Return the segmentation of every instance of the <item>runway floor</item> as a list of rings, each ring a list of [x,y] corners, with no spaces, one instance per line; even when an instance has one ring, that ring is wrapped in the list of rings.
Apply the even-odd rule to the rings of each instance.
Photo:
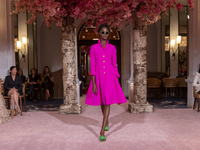
[[[0,125],[0,150],[11,150],[15,149],[24,150],[109,150],[184,150],[200,150],[200,129],[199,131],[200,123],[200,113],[190,108],[168,109],[159,109],[155,108],[154,112],[149,114],[130,114],[127,110],[127,104],[119,105],[112,105],[109,119],[110,125],[109,124],[110,130],[106,132],[107,142],[99,142],[99,133],[101,128],[102,118],[100,107],[89,106],[84,104],[85,97],[81,97],[81,101],[83,110],[82,114],[60,115],[59,116],[58,111],[30,111],[26,113],[23,113],[23,116],[15,116],[10,122]]]

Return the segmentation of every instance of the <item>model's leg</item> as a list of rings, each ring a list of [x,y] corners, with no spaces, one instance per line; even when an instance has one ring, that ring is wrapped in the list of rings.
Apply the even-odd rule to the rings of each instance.
[[[104,112],[103,119],[102,128],[100,134],[102,136],[106,136],[104,135],[105,129],[106,123],[107,123],[110,112],[110,105],[104,105]]]
[[[101,108],[103,116],[104,116],[104,104],[102,102],[101,107]],[[106,126],[110,125],[109,124],[108,120],[107,119]]]
[[[17,106],[18,112],[19,113],[21,113],[21,110],[18,103],[19,97],[19,93],[16,91],[13,92],[15,102]]]
[[[46,99],[47,101],[50,96],[49,90],[47,88],[46,91]]]
[[[12,108],[11,113],[11,117],[14,117],[14,112],[15,102],[14,97],[13,90],[11,90],[8,92],[8,96],[12,97],[11,98],[11,104]]]
[[[104,106],[102,102],[101,107],[102,113],[104,116]]]
[[[15,95],[11,94],[11,107],[12,105],[11,115],[12,119],[14,116],[14,109],[15,105],[14,96]]]

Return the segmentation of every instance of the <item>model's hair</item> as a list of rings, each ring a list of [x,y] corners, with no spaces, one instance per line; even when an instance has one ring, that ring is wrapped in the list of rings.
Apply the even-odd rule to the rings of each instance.
[[[37,74],[37,70],[34,68],[32,68],[30,72],[32,76],[32,71],[33,69],[36,73],[34,74]]]
[[[10,72],[11,71],[15,68],[17,67],[15,66],[11,66],[10,68]]]
[[[10,71],[12,71],[15,67],[17,70],[16,66],[12,66],[10,67]],[[11,72],[10,73],[11,76]]]
[[[22,72],[22,76],[23,74],[23,70],[20,68],[19,67],[18,71],[21,70]],[[19,76],[18,72],[17,75]]]
[[[106,27],[110,33],[110,29],[109,26],[105,23],[106,24],[101,24],[98,28],[98,34],[104,26],[105,27]]]
[[[49,72],[48,72],[51,77],[52,75],[52,74],[48,66],[45,66],[43,72],[42,77],[46,74],[45,69],[48,68]]]

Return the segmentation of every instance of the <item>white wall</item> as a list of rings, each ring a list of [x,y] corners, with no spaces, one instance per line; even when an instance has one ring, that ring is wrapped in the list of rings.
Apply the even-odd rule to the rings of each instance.
[[[38,16],[37,34],[38,48],[38,73],[42,73],[43,69],[45,66],[49,66],[50,70],[53,72],[62,69],[62,63],[61,46],[61,32],[59,27],[57,27],[55,23],[51,25],[51,29],[49,29],[46,25],[42,16]]]
[[[19,14],[18,15],[18,40],[21,41],[22,41],[22,37],[27,37],[27,24],[25,23],[26,21],[26,13],[21,13]],[[23,73],[27,78],[28,74],[28,50],[26,45],[26,48],[25,61],[24,63],[24,59],[21,61],[19,65],[22,70],[23,70]],[[24,53],[25,51],[24,47],[23,45],[21,49],[22,53]],[[22,55],[19,51],[19,60],[21,60],[22,56]]]
[[[170,42],[173,39],[177,41],[178,31],[178,12],[177,8],[174,8],[169,12],[173,15],[171,16],[170,17]],[[176,49],[177,51],[178,45],[176,42],[172,52],[172,48],[170,48],[170,78],[176,78],[177,75],[178,77],[178,50],[175,54],[175,61],[173,56],[172,58],[172,56],[174,50],[175,53]]]
[[[193,86],[192,86],[194,74],[198,71],[200,62],[200,35],[200,1],[198,0],[194,0],[195,5],[194,6],[194,10],[190,10],[189,8],[189,13],[190,17],[189,22],[189,58],[188,62],[189,70],[189,75],[187,79],[188,87],[188,93],[187,101],[188,101],[187,105],[192,107],[194,102],[193,91]]]
[[[147,71],[150,72],[160,72],[161,70],[161,32],[160,34],[161,26],[161,22],[159,19],[159,21],[155,23],[152,25],[148,25],[147,28]]]
[[[1,1],[0,10],[0,78],[4,80],[5,76],[9,74],[9,67],[15,65],[15,60],[14,41],[14,21],[13,23],[14,18],[9,15],[13,7],[13,3],[10,1]]]
[[[121,77],[122,89],[124,93],[124,94],[127,98],[129,95],[129,90],[128,92],[129,83],[128,85],[127,80],[129,80],[130,76],[130,70],[131,72],[130,67],[130,27],[129,25],[127,26],[124,25],[120,33],[121,33]]]

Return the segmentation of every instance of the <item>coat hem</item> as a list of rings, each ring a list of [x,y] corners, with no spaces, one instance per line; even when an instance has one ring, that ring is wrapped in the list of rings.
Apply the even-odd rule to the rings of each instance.
[[[120,105],[121,104],[129,102],[127,101],[128,102],[115,103],[105,104],[107,105],[111,105],[116,104]],[[101,106],[101,104],[96,104],[98,105],[92,104],[84,103],[91,106]]]

